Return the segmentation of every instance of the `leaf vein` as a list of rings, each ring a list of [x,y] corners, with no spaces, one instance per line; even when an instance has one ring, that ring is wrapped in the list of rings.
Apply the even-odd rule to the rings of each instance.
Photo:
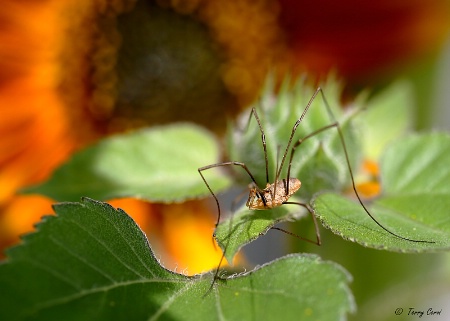
[[[105,215],[102,215],[115,229],[119,234],[124,241],[131,250],[137,259],[142,265],[147,272],[149,272],[150,275],[154,277],[156,275],[149,268],[142,259],[142,256],[138,255],[139,254],[135,251],[135,247],[131,245],[129,241],[124,235],[123,231],[117,227],[117,226],[110,218]]]
[[[215,300],[216,304],[215,305],[217,313],[218,316],[220,321],[226,320],[222,310],[220,296],[218,292],[217,287],[215,287],[213,288]]]
[[[78,227],[85,232],[93,239],[98,243],[102,245],[111,255],[114,258],[121,264],[126,268],[137,276],[142,279],[146,278],[122,260],[122,258],[115,253],[103,240],[99,238],[90,231],[76,221],[74,220],[66,219]]]
[[[74,257],[79,260],[87,266],[94,270],[112,282],[117,282],[117,280],[116,280],[110,276],[104,271],[102,270],[98,267],[94,265],[89,262],[83,257],[79,255],[60,242],[52,236],[50,236],[50,240],[57,246],[58,246],[63,249],[70,255]]]
[[[154,321],[158,319],[165,311],[167,311],[176,298],[180,296],[188,290],[192,286],[193,282],[188,282],[184,287],[180,289],[167,299],[157,312],[149,319],[147,320],[152,321]]]
[[[191,280],[175,279],[158,279],[154,278],[156,279],[135,280],[120,282],[105,286],[92,288],[93,289],[85,289],[81,290],[77,293],[40,303],[35,306],[35,311],[46,309],[55,306],[67,303],[81,298],[85,296],[102,292],[106,292],[123,286],[128,286],[136,284],[161,283],[173,283],[192,282]]]
[[[38,268],[47,272],[63,282],[68,284],[72,287],[78,290],[82,289],[75,283],[71,282],[71,280],[58,272],[58,271],[55,270],[50,268],[46,265],[42,264],[39,261],[29,258],[23,260],[37,267]]]

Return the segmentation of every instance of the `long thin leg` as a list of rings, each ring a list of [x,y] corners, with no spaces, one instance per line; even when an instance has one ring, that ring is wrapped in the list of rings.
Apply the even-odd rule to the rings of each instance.
[[[314,224],[316,236],[316,241],[311,240],[298,235],[280,228],[276,227],[272,227],[272,229],[278,230],[295,237],[313,244],[315,244],[319,246],[321,245],[321,241],[319,229],[318,225],[317,220],[314,214],[314,210],[307,204],[296,202],[285,202],[282,204],[290,204],[299,205],[307,209],[309,213],[310,214]]]
[[[211,194],[215,200],[218,210],[218,218],[215,227],[216,229],[220,221],[221,214],[220,205],[218,199],[207,182],[205,178],[202,173],[202,171],[213,168],[227,166],[233,165],[242,167],[248,174],[255,185],[257,188],[257,184],[254,177],[251,173],[250,171],[244,163],[240,162],[232,161],[228,161],[230,162],[225,162],[221,163],[213,164],[199,168],[198,167],[198,171]],[[263,198],[263,202],[265,202],[264,197]]]
[[[213,280],[208,290],[205,294],[204,296],[206,296],[212,289],[216,281],[216,280],[220,278],[219,276],[220,268],[222,264],[231,239],[228,237],[228,240],[224,248],[221,258],[217,267],[214,274]],[[228,234],[229,236],[231,235],[232,225],[233,218],[236,204],[241,201],[243,197],[247,191],[245,191],[241,193],[233,200],[231,207],[231,211],[232,215],[229,220],[229,229]]]
[[[295,150],[299,145],[307,139],[323,131],[335,127],[338,133],[338,134],[344,154],[348,170],[352,183],[352,187],[355,194],[360,204],[366,213],[377,225],[390,234],[398,238],[409,241],[413,242],[424,243],[436,243],[431,241],[408,239],[410,238],[403,237],[391,231],[382,225],[369,211],[364,204],[357,190],[352,169],[351,167],[347,149],[342,131],[338,121],[336,120],[334,116],[323,92],[322,88],[319,87],[315,92],[298,121],[295,124],[291,136],[292,138],[298,125],[302,120],[304,116],[309,108],[312,102],[315,98],[320,91],[320,93],[330,118],[332,119],[333,123],[327,126],[325,126],[319,129],[300,140],[293,146],[288,167],[288,172],[287,181],[289,181],[290,170]],[[286,188],[288,192],[288,183]],[[291,138],[289,144],[291,143]]]
[[[297,147],[299,146],[308,139],[330,128],[338,126],[337,122],[332,124],[328,125],[321,128],[298,140],[292,147],[289,161],[287,174],[286,193],[287,195],[289,192],[289,183],[290,173],[293,157],[294,154]]]
[[[348,169],[352,183],[352,187],[355,194],[360,204],[368,216],[379,226],[384,230],[392,235],[405,240],[413,242],[424,243],[435,243],[434,241],[418,240],[411,239],[403,237],[391,231],[385,227],[379,222],[375,218],[369,211],[364,204],[358,192],[356,187],[353,172],[350,163],[348,153],[343,134],[341,128],[339,124],[335,119],[327,100],[322,90],[319,86],[318,90],[321,94],[323,100],[330,116],[335,121],[336,125],[334,126],[337,130],[341,143],[344,153]]]
[[[265,134],[263,128],[261,124],[260,119],[256,111],[255,107],[253,107],[251,111],[250,117],[253,115],[257,122],[261,133],[261,137],[264,153],[265,164],[266,180],[266,184],[269,183],[268,161],[266,142],[265,137]]]
[[[296,131],[298,126],[303,120],[312,103],[318,94],[318,93],[322,91],[321,88],[318,88],[310,99],[305,108],[299,119],[297,120],[292,129],[290,137],[281,161],[280,167],[278,170],[277,176],[279,177],[281,174],[282,169],[284,165],[285,159],[289,151],[289,149]]]
[[[280,145],[278,145],[277,148],[276,159],[275,176],[274,187],[272,197],[272,203],[274,203],[275,194],[276,195],[277,195],[276,191],[278,184],[278,179],[279,179],[278,175],[279,157]],[[288,195],[287,191],[286,194],[287,195]],[[289,184],[288,182],[287,184]]]

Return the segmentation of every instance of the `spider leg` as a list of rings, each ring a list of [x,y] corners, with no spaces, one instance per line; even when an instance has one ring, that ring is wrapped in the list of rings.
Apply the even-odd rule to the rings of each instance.
[[[244,163],[240,162],[232,161],[228,161],[230,162],[225,162],[221,163],[213,164],[198,168],[198,171],[204,182],[214,199],[216,203],[218,211],[218,217],[215,226],[216,229],[220,221],[221,215],[221,211],[219,202],[217,196],[216,196],[202,173],[205,170],[211,169],[212,168],[228,166],[239,166],[243,168],[248,174],[255,186],[257,186],[256,180],[250,171]],[[213,237],[215,236],[215,232],[214,231]],[[258,190],[260,190],[259,187]]]
[[[291,150],[291,152],[288,166],[287,177],[286,182],[287,180],[286,189],[286,194],[288,194],[289,190],[289,182],[291,167],[293,159],[294,154],[297,147],[299,146],[309,138],[313,137],[318,134],[324,131],[333,127],[337,127],[338,123],[336,122],[329,125],[323,127],[298,140],[293,146]]]
[[[313,101],[317,96],[320,93],[328,114],[332,122],[332,123],[319,129],[299,140],[295,143],[291,150],[290,158],[288,167],[286,189],[287,194],[289,190],[289,181],[291,165],[296,148],[309,138],[314,136],[324,131],[332,128],[336,128],[343,151],[347,167],[350,177],[354,193],[363,209],[366,213],[377,225],[390,234],[398,238],[408,241],[420,243],[436,243],[432,241],[418,240],[403,237],[393,232],[384,226],[372,215],[363,202],[357,190],[352,169],[350,163],[349,156],[342,130],[339,123],[332,112],[327,100],[321,87],[319,87],[312,96],[300,117],[294,125],[285,154],[282,160],[282,166],[287,152],[298,125],[300,124],[311,105]],[[281,172],[281,166],[279,170]]]
[[[258,124],[259,129],[261,134],[261,138],[264,152],[265,164],[266,184],[270,183],[269,182],[268,162],[267,150],[267,146],[266,142],[265,135],[263,128],[261,124],[260,119],[254,106],[251,111],[250,117],[253,115],[256,120]]]
[[[321,241],[319,229],[316,217],[315,216],[314,211],[310,206],[310,205],[298,202],[285,202],[282,204],[292,204],[301,206],[307,209],[309,213],[310,214],[314,224],[316,237],[316,241],[311,240],[288,231],[277,227],[273,227],[270,229],[273,229],[281,231],[287,234],[308,242],[319,246],[321,245]]]
[[[204,297],[211,291],[213,287],[217,280],[222,278],[219,275],[221,266],[225,257],[226,252],[228,248],[230,242],[230,238],[229,237],[227,242],[222,253],[222,254],[221,258],[216,269],[214,273],[213,279],[208,290],[203,296]],[[236,204],[241,201],[246,191],[245,191],[241,193],[233,200],[231,207],[231,211],[232,215],[229,221],[229,225],[228,238],[231,234],[232,226],[232,222],[234,214]]]
[[[329,115],[335,122],[329,127],[335,127],[338,133],[340,139],[344,154],[348,170],[351,180],[354,193],[358,200],[358,201],[366,213],[377,225],[390,234],[398,238],[408,241],[419,243],[435,243],[434,241],[418,240],[403,237],[393,232],[382,225],[370,212],[366,207],[363,202],[357,190],[355,183],[353,172],[351,167],[347,148],[345,142],[343,133],[341,128],[339,124],[335,119],[327,100],[324,94],[322,89],[320,87],[316,90],[321,92],[321,96],[324,102]]]
[[[312,103],[318,94],[321,90],[320,88],[315,91],[313,95],[310,99],[300,117],[296,122],[293,127],[291,131],[291,134],[288,141],[284,154],[283,154],[280,166],[278,170],[277,176],[279,177],[281,173],[282,169],[284,165],[285,159],[288,153],[294,136],[298,126],[303,120]]]

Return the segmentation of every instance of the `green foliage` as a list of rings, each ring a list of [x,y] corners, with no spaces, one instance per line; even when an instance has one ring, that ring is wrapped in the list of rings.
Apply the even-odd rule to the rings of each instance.
[[[450,134],[429,134],[423,135],[411,136],[391,144],[382,157],[381,168],[381,179],[384,189],[382,196],[376,199],[370,207],[370,212],[381,222],[392,231],[401,236],[416,240],[432,241],[436,243],[421,243],[406,241],[389,234],[376,225],[368,216],[360,205],[335,194],[322,194],[314,201],[315,211],[324,224],[334,232],[345,238],[369,247],[408,252],[443,249],[450,249],[450,223],[447,218],[450,205],[450,168],[446,165],[450,163]]]
[[[228,262],[232,262],[234,256],[240,248],[264,234],[277,223],[293,219],[299,219],[298,209],[295,205],[278,207],[271,210],[249,210],[244,204],[230,219],[218,225],[216,232],[216,238],[220,246],[225,251],[225,256]]]
[[[8,251],[8,260],[0,265],[0,319],[9,321],[22,320],[189,320],[274,320],[283,314],[283,320],[313,319],[328,320],[342,319],[348,312],[354,310],[352,297],[347,286],[350,277],[342,268],[331,262],[324,262],[314,255],[292,255],[275,261],[248,273],[233,276],[216,282],[208,293],[213,278],[211,273],[189,277],[166,270],[156,260],[144,234],[127,214],[106,204],[85,198],[81,203],[62,203],[55,206],[56,216],[48,216],[37,226],[38,232],[24,236],[22,244]]]
[[[77,153],[65,164],[56,170],[48,181],[38,186],[27,189],[26,193],[40,193],[60,201],[76,201],[85,196],[103,200],[122,197],[134,197],[156,202],[173,202],[205,196],[209,193],[196,170],[205,164],[217,162],[219,152],[217,144],[211,136],[204,130],[196,126],[188,124],[177,124],[169,126],[152,128],[115,136],[103,140],[96,144]],[[229,186],[230,180],[222,172],[216,171],[207,177],[212,187],[219,191]]]
[[[8,251],[8,259],[0,265],[0,319],[11,320],[72,320],[119,320],[124,319],[149,320],[266,320],[278,319],[282,315],[285,320],[312,319],[331,320],[344,319],[353,308],[352,296],[347,286],[349,275],[335,263],[324,261],[313,255],[290,255],[245,273],[215,280],[212,273],[189,277],[166,270],[156,260],[143,233],[125,213],[106,204],[86,198],[80,203],[76,201],[85,196],[103,200],[121,197],[134,197],[156,202],[168,203],[211,196],[196,169],[220,161],[219,145],[208,132],[193,125],[179,124],[142,130],[110,137],[77,153],[42,185],[30,188],[26,192],[43,194],[58,200],[74,202],[55,205],[56,217],[47,217],[38,226],[38,232],[24,237],[24,243]],[[297,148],[290,175],[301,180],[302,188],[289,200],[311,205],[320,221],[337,235],[367,247],[404,252],[426,252],[449,249],[450,228],[447,217],[450,206],[450,136],[446,134],[405,135],[410,122],[407,106],[409,88],[400,83],[367,103],[367,114],[358,98],[355,106],[340,106],[340,86],[332,80],[323,86],[330,110],[319,92],[299,126],[290,147],[301,138],[310,137]],[[276,169],[283,165],[279,179],[285,178],[290,155],[282,162],[292,128],[315,91],[300,81],[292,85],[287,80],[276,95],[269,81],[260,102],[255,105],[266,137],[269,167],[269,183],[275,182]],[[304,207],[286,204],[273,210],[253,211],[242,205],[217,227],[216,237],[229,263],[241,247],[258,238],[279,222],[296,221],[308,214]],[[245,162],[261,189],[266,185],[265,164],[260,130],[254,117],[246,110],[237,125],[229,129],[227,160]],[[342,144],[336,128],[332,127],[314,136],[307,136],[338,119],[354,174],[358,178],[362,159],[380,160],[382,195],[366,203],[369,210],[383,226],[403,237],[435,243],[405,241],[392,235],[378,226],[367,214],[351,193],[351,181]],[[240,166],[211,168],[203,173],[216,195],[232,186],[241,186],[245,191],[251,179]],[[222,212],[229,212],[230,205],[221,201]],[[229,169],[236,175],[226,175]]]
[[[298,147],[292,167],[291,177],[298,177],[302,182],[302,187],[292,201],[299,201],[298,196],[306,204],[316,192],[337,191],[337,195],[325,193],[314,200],[314,212],[324,225],[343,238],[355,241],[365,246],[395,251],[418,252],[449,248],[449,233],[445,226],[439,227],[448,207],[444,206],[450,198],[447,192],[442,194],[442,187],[432,183],[436,181],[448,188],[448,166],[450,155],[450,148],[444,149],[450,138],[442,134],[437,142],[425,137],[417,137],[414,144],[407,150],[403,140],[389,148],[382,162],[383,170],[381,181],[385,192],[370,210],[382,225],[399,235],[410,239],[430,241],[436,243],[412,242],[400,239],[383,230],[369,217],[360,204],[343,196],[343,191],[349,190],[351,183],[341,141],[335,128],[331,128],[309,139]],[[374,143],[377,154],[384,148],[388,142],[405,131],[407,124],[406,119],[381,121],[380,113],[386,115],[386,105],[392,107],[391,97],[394,91],[395,104],[405,99],[408,87],[398,84],[372,101],[370,117],[373,121],[367,133],[362,131],[366,126],[365,114],[356,108],[344,114],[341,108],[333,108],[332,102],[338,107],[339,89],[334,82],[322,87],[332,110],[339,120],[354,171],[359,168],[356,164],[362,157],[359,148],[361,140]],[[270,167],[269,176],[274,177],[277,154],[277,145],[283,151],[288,141],[292,125],[298,118],[314,92],[311,88],[300,83],[288,90],[286,84],[276,101],[270,94],[270,90],[263,96],[260,116],[263,128],[266,134],[267,148]],[[229,263],[240,248],[258,237],[279,222],[302,217],[305,212],[303,207],[292,205],[283,205],[286,209],[251,211],[242,206],[232,217],[232,221],[225,221],[219,225],[216,233],[219,244],[225,250]],[[234,130],[230,140],[230,154],[247,165],[261,187],[265,187],[265,167],[259,127],[254,119],[249,120],[247,115],[245,124],[249,124],[246,131]],[[294,137],[295,141],[335,121],[334,117],[330,116],[319,93],[312,103],[307,115],[300,124]],[[407,200],[403,187],[391,194],[391,189],[404,180],[410,180],[423,187],[423,198],[410,193]],[[408,204],[416,204],[423,209],[420,213],[401,211]],[[244,171],[237,167],[243,182],[251,182]],[[382,133],[376,143],[373,133],[378,130]],[[390,208],[386,204],[390,200],[400,203]],[[422,167],[430,164],[434,165],[424,172]],[[397,128],[385,130],[385,126]],[[417,174],[422,180],[412,176]],[[437,202],[431,203],[433,196]],[[402,114],[404,109],[397,111]]]

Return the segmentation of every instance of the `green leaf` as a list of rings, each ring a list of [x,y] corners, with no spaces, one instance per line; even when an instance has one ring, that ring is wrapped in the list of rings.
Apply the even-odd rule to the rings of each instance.
[[[174,125],[141,130],[108,138],[75,154],[70,160],[55,171],[50,179],[41,185],[27,189],[26,193],[40,193],[57,200],[70,201],[75,201],[85,196],[103,200],[124,197],[134,197],[157,202],[172,202],[201,197],[210,195],[197,170],[201,166],[217,162],[219,153],[217,142],[213,139],[211,134],[196,126],[187,124]],[[230,180],[219,171],[213,171],[208,177],[208,181],[215,190],[221,190],[229,186]]]
[[[292,255],[282,258],[249,272],[218,280],[208,293],[213,277],[211,273],[189,277],[166,270],[156,260],[144,234],[127,214],[106,204],[85,198],[81,203],[63,203],[55,206],[56,216],[47,216],[37,227],[37,232],[25,236],[22,244],[8,250],[8,259],[0,264],[0,319],[9,321],[24,320],[187,320],[276,320],[281,314],[284,320],[312,319],[329,320],[343,319],[347,313],[354,310],[352,295],[348,289],[349,275],[339,266],[331,262],[325,262],[313,255]]]
[[[406,241],[389,234],[378,226],[364,211],[360,205],[341,196],[329,193],[321,195],[314,200],[314,207],[317,215],[325,225],[335,233],[345,238],[369,247],[408,252],[450,249],[450,221],[449,217],[450,201],[450,135],[442,133],[431,133],[433,134],[416,135],[400,140],[389,146],[381,161],[381,168],[382,196],[374,201],[368,208],[380,223],[391,231],[403,237],[415,240],[431,241],[436,243],[422,243]]]

